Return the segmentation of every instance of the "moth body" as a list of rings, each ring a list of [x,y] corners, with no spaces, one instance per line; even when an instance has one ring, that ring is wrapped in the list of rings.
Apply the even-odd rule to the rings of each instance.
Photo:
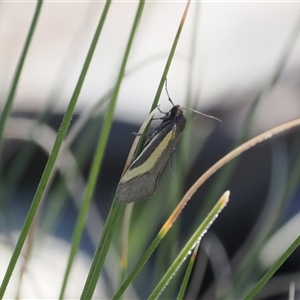
[[[161,123],[153,131],[149,136],[148,140],[145,144],[144,148],[138,157],[133,162],[123,176],[120,181],[116,191],[116,197],[119,202],[126,203],[135,202],[149,198],[155,193],[156,188],[159,177],[170,157],[178,141],[180,136],[184,129],[186,124],[186,118],[181,107],[178,105],[173,107],[164,117]]]

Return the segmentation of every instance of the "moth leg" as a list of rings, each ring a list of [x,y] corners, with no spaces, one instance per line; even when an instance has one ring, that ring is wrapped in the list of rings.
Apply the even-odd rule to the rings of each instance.
[[[161,113],[166,115],[168,113],[163,111],[158,107],[161,105],[158,105],[157,108],[159,111]],[[162,118],[164,117],[160,118],[158,119],[164,119]]]

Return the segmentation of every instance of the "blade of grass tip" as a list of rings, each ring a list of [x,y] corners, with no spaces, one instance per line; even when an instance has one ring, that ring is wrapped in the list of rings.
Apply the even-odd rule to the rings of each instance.
[[[52,171],[64,138],[69,127],[81,89],[95,49],[103,24],[103,18],[101,18],[93,39],[81,72],[77,83],[63,119],[52,150],[47,162],[28,213],[11,258],[3,280],[0,289],[0,299],[3,298],[6,289],[10,278],[15,267],[17,261],[20,254],[34,218],[39,206],[45,189]],[[109,0],[105,7],[102,15],[107,12]]]
[[[190,6],[191,0],[188,0],[187,2],[180,22],[172,45],[166,64],[164,69],[162,75],[160,82],[151,107],[150,112],[151,112],[158,106],[158,102],[167,77],[168,72],[170,68],[179,40],[187,15]],[[140,153],[145,142],[146,138],[146,136],[142,137],[141,142],[137,151]],[[147,133],[150,127],[150,124],[149,124],[145,130]]]
[[[238,293],[238,289],[244,287],[248,280],[249,275],[255,267],[253,263],[256,259],[260,251],[262,246],[270,235],[272,230],[280,218],[280,213],[285,202],[294,192],[299,183],[300,156],[293,165],[289,177],[286,173],[287,162],[283,158],[281,151],[272,159],[273,169],[277,168],[281,170],[280,174],[276,174],[279,172],[274,172],[271,178],[270,185],[275,187],[273,191],[267,197],[267,202],[248,238],[240,248],[231,261],[231,266],[234,271],[235,269],[235,278],[230,287],[230,289],[224,297],[233,297],[233,292]],[[280,164],[278,168],[278,161],[277,157],[281,157]],[[214,288],[211,286],[210,291]],[[297,146],[297,148],[297,154],[299,151]],[[284,185],[283,190],[282,189],[282,184]],[[245,257],[245,252],[248,255]],[[206,293],[207,297],[210,294]]]
[[[200,243],[198,243],[194,249],[192,254],[187,268],[178,294],[177,299],[178,300],[184,299],[184,297],[189,280],[190,279],[193,268],[197,255]]]
[[[258,144],[270,138],[275,135],[283,132],[300,125],[300,118],[288,122],[271,129],[251,139],[237,148],[232,151],[225,156],[216,163],[199,178],[187,192],[184,196],[171,215],[165,223],[144,254],[135,268],[125,280],[119,289],[112,298],[115,299],[119,299],[126,289],[136,276],[145,264],[160,242],[167,233],[182,211],[183,209],[194,194],[200,187],[203,184],[216,172],[222,167],[228,163],[239,155],[253,147]]]
[[[0,152],[2,148],[3,133],[5,124],[12,107],[13,102],[14,98],[22,71],[24,64],[32,39],[38,20],[41,10],[43,2],[43,0],[39,0],[37,3],[35,11],[30,27],[20,58],[17,66],[12,84],[0,118]],[[1,160],[0,162],[0,170],[1,168]]]
[[[273,265],[261,279],[252,289],[244,298],[244,299],[249,300],[253,299],[254,297],[264,286],[271,278],[280,267],[300,245],[300,236],[298,236],[298,237],[290,246],[285,252]]]
[[[160,295],[174,275],[179,268],[182,263],[191,252],[191,251],[200,240],[227,204],[229,200],[230,191],[226,191],[221,197],[213,208],[209,213],[204,220],[200,225],[186,244],[180,253],[169,268],[161,280],[154,289],[148,298],[149,299],[157,299],[159,295]]]
[[[102,235],[98,244],[88,276],[86,280],[84,288],[82,292],[81,299],[91,299],[98,281],[107,253],[111,243],[113,235],[124,207],[124,204],[117,203],[114,199],[108,218],[103,229]],[[108,111],[112,117],[118,94],[125,71],[126,66],[132,46],[133,42],[142,14],[144,8],[145,0],[140,0],[135,17],[125,51],[120,70],[118,76],[115,90],[113,92],[111,101],[109,105]],[[107,123],[105,118],[104,127],[99,142],[95,159],[90,175],[87,188],[83,202],[83,210],[85,203],[88,206],[96,181],[96,178],[101,164],[112,121],[108,122]],[[105,127],[106,131],[103,131]]]

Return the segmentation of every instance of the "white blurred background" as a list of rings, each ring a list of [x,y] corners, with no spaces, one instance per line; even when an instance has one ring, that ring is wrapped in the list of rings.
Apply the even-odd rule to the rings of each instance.
[[[199,101],[198,108],[203,111],[212,106],[224,105],[237,101],[244,101],[239,96],[262,87],[271,75],[300,14],[300,3],[270,2],[207,2],[201,3],[197,21],[196,50],[192,88]],[[102,1],[72,2],[49,1],[44,3],[42,11],[20,82],[14,106],[14,110],[41,110],[55,89],[59,89],[56,108],[62,110],[66,107],[80,72],[93,33],[104,5]],[[144,64],[123,81],[116,116],[138,122],[145,118],[156,91],[169,50],[173,40],[185,5],[184,1],[150,1],[146,5],[127,68],[128,71],[139,65]],[[113,3],[79,99],[77,109],[91,105],[113,85],[135,11],[138,2],[119,1]],[[36,3],[28,2],[0,2],[0,96],[3,104],[28,30]],[[192,31],[195,13],[199,6],[193,1],[168,77],[169,91],[175,103],[183,103],[186,92],[189,57],[193,36]],[[276,103],[270,100],[266,105],[269,118],[278,118],[275,123],[294,117],[299,113],[298,101],[291,96],[290,99],[278,97]],[[292,76],[293,72],[299,72],[300,60],[300,41],[297,41],[287,65],[285,76]],[[162,104],[169,108],[166,95],[162,94]]]

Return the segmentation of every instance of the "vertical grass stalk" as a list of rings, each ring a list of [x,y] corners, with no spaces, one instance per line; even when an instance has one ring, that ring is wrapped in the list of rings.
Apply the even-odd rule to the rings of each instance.
[[[103,232],[96,250],[90,270],[80,299],[91,299],[93,295],[99,277],[114,233],[123,209],[124,205],[116,202],[114,198],[109,215],[104,227]],[[107,117],[113,113],[118,94],[125,71],[125,69],[133,42],[144,7],[145,0],[141,0],[139,3],[128,41],[118,76],[116,85],[109,105]],[[107,123],[106,117],[104,124],[104,128],[101,135],[97,152],[103,152],[102,156],[100,156],[101,160],[104,153],[105,146],[107,141],[111,125]],[[84,202],[87,200],[87,197],[91,197],[91,193],[89,191],[90,182],[89,181]],[[99,172],[91,170],[94,173]],[[93,180],[93,176],[89,180]],[[100,160],[99,165],[100,167]]]
[[[160,96],[166,80],[167,76],[169,70],[176,50],[179,40],[187,15],[190,6],[191,0],[188,0],[187,2],[178,28],[170,51],[165,67],[163,71],[161,79],[151,107],[150,112],[150,113],[157,107]],[[143,136],[141,140],[137,153],[140,153],[145,142],[147,136]],[[149,129],[151,124],[149,124],[145,131],[147,132]]]
[[[81,235],[76,232],[81,232],[85,222],[85,217],[88,211],[89,205],[84,202],[88,202],[93,192],[93,188],[89,188],[87,187],[85,195],[85,200],[83,200],[83,203],[76,225],[69,257],[66,270],[64,276],[62,286],[60,293],[59,298],[62,299],[65,291],[66,286],[74,259],[81,239]],[[94,53],[95,47],[101,33],[111,4],[111,0],[108,0],[106,3],[97,26],[89,52],[87,58]],[[92,179],[89,182],[90,186],[93,185],[96,180],[93,173]],[[112,118],[111,114],[108,113],[108,118]]]

